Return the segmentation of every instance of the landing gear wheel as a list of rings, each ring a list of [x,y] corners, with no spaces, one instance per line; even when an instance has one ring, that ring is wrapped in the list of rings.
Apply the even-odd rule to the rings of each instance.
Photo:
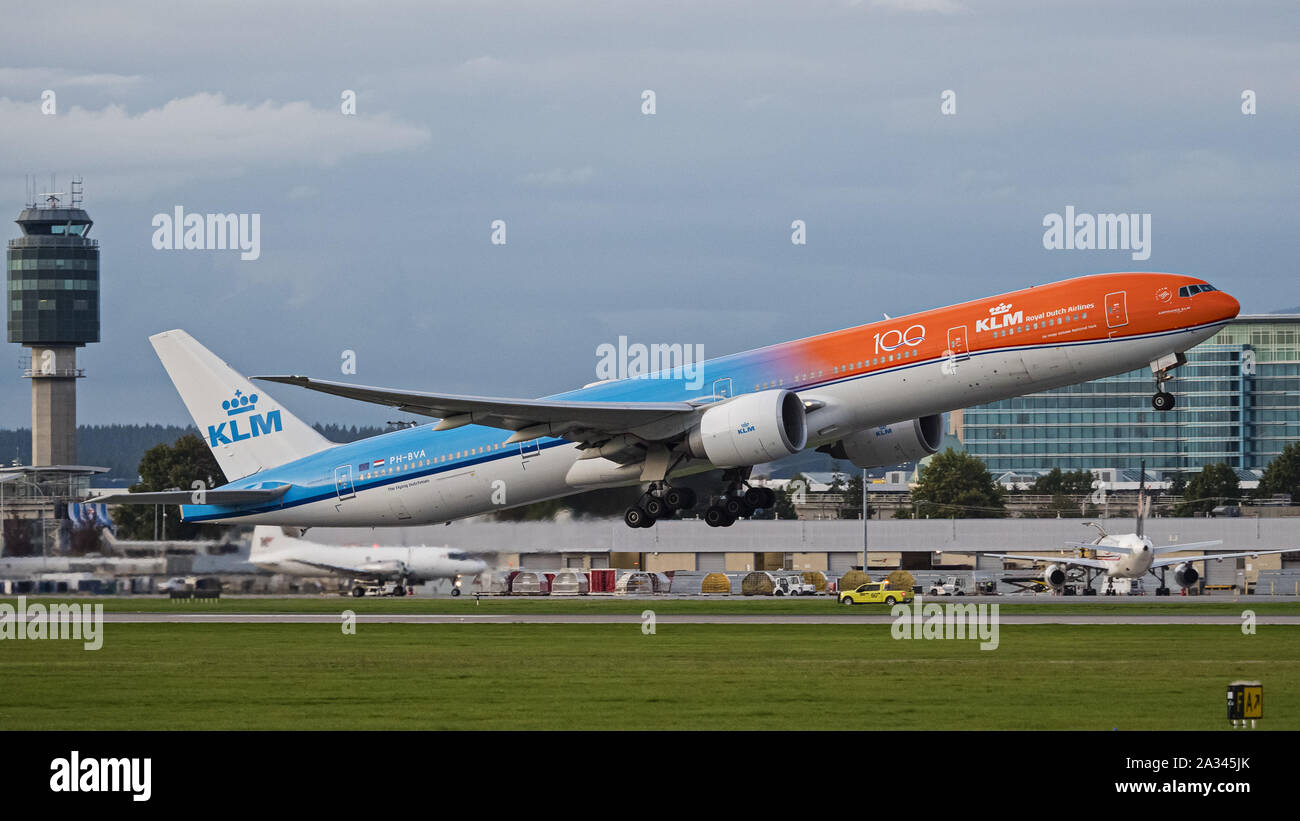
[[[647,514],[654,519],[664,518],[671,516],[671,507],[667,504],[666,500],[652,496],[645,500],[644,505],[644,509]]]
[[[1175,406],[1175,397],[1169,393],[1162,391],[1155,394],[1152,398],[1151,403],[1153,408],[1158,411],[1163,412],[1172,410]]]
[[[451,593],[451,597],[456,597],[460,596],[462,591],[459,587],[453,587]]]
[[[363,587],[359,586],[355,586],[351,591],[351,595],[356,598],[360,598],[365,595],[365,591]]]
[[[625,512],[624,519],[625,523],[628,527],[635,528],[649,527],[653,524],[653,520],[645,510],[640,507],[633,506],[628,508]]]
[[[669,488],[663,495],[664,502],[670,507],[677,510],[689,510],[694,508],[696,503],[696,494],[691,488]]]
[[[749,508],[753,509],[767,507],[763,504],[766,499],[765,488],[750,487],[743,495],[743,501]]]
[[[711,505],[704,513],[704,521],[711,527],[722,527],[729,526],[734,520],[722,506],[716,505]]]
[[[726,500],[723,505],[727,513],[732,519],[748,517],[752,513],[752,509],[743,498],[731,497]]]

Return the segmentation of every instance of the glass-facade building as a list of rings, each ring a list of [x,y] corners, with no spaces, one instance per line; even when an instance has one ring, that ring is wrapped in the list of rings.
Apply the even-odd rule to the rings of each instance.
[[[93,224],[86,211],[80,208],[61,208],[55,203],[48,207],[30,207],[23,210],[16,221],[22,230],[22,236],[9,241],[7,256],[7,341],[27,346],[44,345],[79,346],[100,341],[99,288],[99,250],[97,241],[86,237]]]
[[[1176,410],[1161,413],[1150,407],[1155,381],[1149,369],[969,408],[963,412],[955,430],[966,451],[983,459],[992,472],[1120,468],[1137,468],[1144,459],[1149,470],[1170,472],[1195,471],[1210,463],[1226,463],[1234,468],[1262,470],[1289,443],[1300,441],[1300,314],[1241,315],[1213,337],[1187,353],[1188,363],[1174,370],[1165,388],[1176,396]]]

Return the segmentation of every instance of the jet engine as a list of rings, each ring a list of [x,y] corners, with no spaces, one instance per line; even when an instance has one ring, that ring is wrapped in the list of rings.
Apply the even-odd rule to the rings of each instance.
[[[1055,564],[1051,564],[1045,569],[1043,577],[1046,584],[1054,590],[1060,591],[1064,586],[1067,579],[1066,568]]]
[[[1174,579],[1179,586],[1185,588],[1192,587],[1198,582],[1200,578],[1199,574],[1191,562],[1186,562],[1176,566],[1174,570]]]
[[[859,431],[834,443],[824,450],[836,459],[846,459],[859,468],[869,468],[893,465],[918,460],[937,451],[942,441],[942,416],[936,414],[911,420]]]
[[[688,434],[687,447],[693,457],[706,459],[718,467],[734,467],[751,466],[775,460],[801,451],[807,444],[806,412],[803,403],[794,392],[779,389],[747,394],[704,410],[698,425]]]

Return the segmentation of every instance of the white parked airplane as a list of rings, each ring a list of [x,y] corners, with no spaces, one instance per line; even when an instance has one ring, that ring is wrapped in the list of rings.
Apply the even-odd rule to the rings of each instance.
[[[452,596],[460,595],[463,581],[475,577],[487,569],[486,561],[463,552],[444,547],[348,547],[323,545],[303,540],[295,529],[275,526],[258,526],[254,529],[250,551],[250,563],[272,572],[301,576],[333,575],[373,583],[396,582],[402,592],[410,584],[441,579],[452,580]],[[365,584],[354,584],[352,591],[355,596],[365,595]]]
[[[1035,555],[990,553],[985,555],[1006,559],[1032,560],[1036,564],[1048,562],[1042,581],[1057,592],[1065,586],[1071,568],[1082,569],[1085,595],[1096,594],[1092,584],[1096,576],[1104,574],[1108,579],[1138,579],[1149,573],[1160,581],[1155,595],[1170,595],[1166,580],[1167,569],[1173,566],[1175,582],[1183,588],[1193,587],[1201,576],[1194,565],[1208,561],[1221,561],[1225,559],[1278,553],[1295,552],[1296,548],[1207,554],[1201,558],[1160,556],[1166,553],[1178,551],[1200,550],[1222,544],[1221,540],[1171,544],[1156,546],[1144,534],[1144,516],[1149,503],[1145,495],[1145,469],[1142,471],[1135,533],[1108,535],[1098,522],[1083,523],[1097,529],[1101,535],[1092,542],[1066,542],[1067,546],[1079,550],[1081,555],[1069,558],[1049,558]]]

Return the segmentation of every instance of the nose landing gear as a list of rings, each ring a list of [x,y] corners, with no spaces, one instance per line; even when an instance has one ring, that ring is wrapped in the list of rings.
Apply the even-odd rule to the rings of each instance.
[[[1187,362],[1186,355],[1182,353],[1176,353],[1162,358],[1151,363],[1151,367],[1156,383],[1156,392],[1152,398],[1151,402],[1153,409],[1159,412],[1165,412],[1173,410],[1176,404],[1174,395],[1164,390],[1164,384],[1172,378],[1172,370],[1177,367]]]

